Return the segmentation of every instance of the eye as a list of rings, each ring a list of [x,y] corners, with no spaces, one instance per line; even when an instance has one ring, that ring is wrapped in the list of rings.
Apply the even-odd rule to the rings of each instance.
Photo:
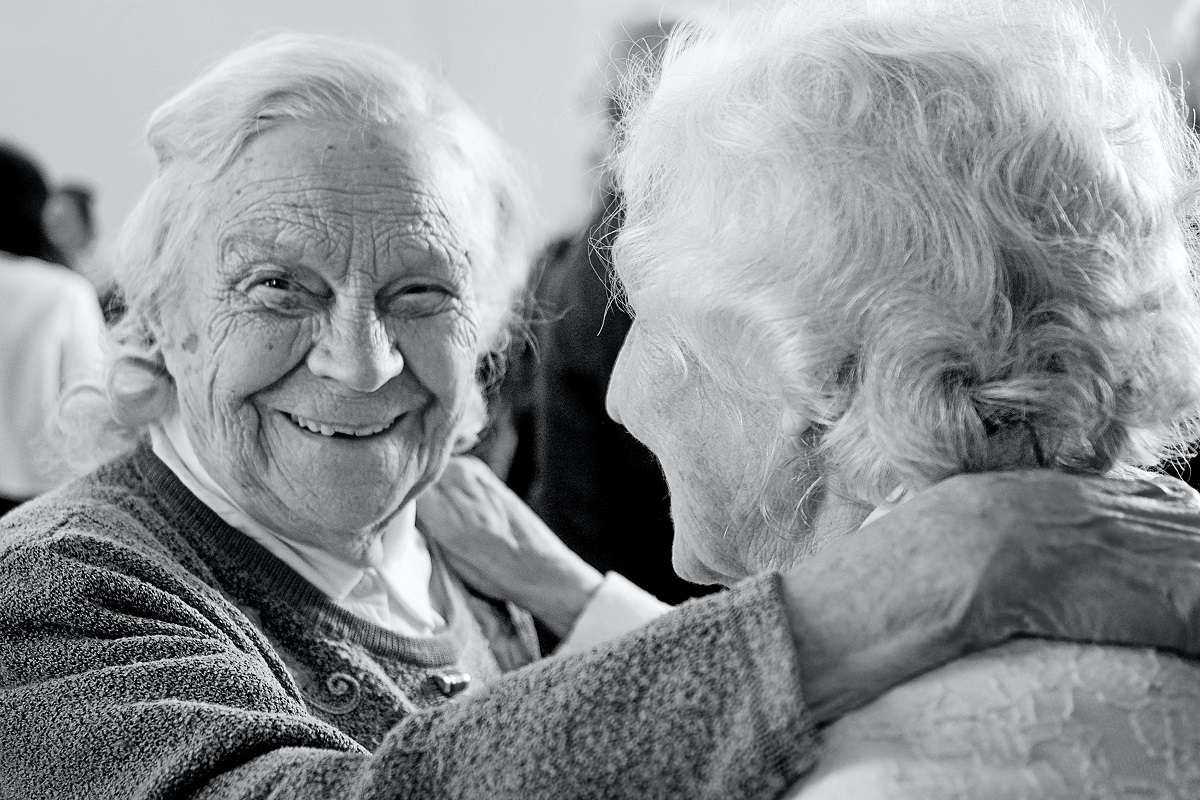
[[[289,310],[314,306],[329,292],[322,292],[322,287],[310,285],[294,276],[280,271],[265,271],[247,278],[242,285],[242,291],[252,300],[272,308]]]
[[[278,277],[268,277],[261,280],[258,284],[264,288],[284,291],[295,288],[294,284],[286,278]]]
[[[387,296],[384,302],[385,309],[390,314],[406,318],[417,318],[435,315],[451,308],[457,299],[456,295],[447,287],[434,283],[412,283],[401,287]]]

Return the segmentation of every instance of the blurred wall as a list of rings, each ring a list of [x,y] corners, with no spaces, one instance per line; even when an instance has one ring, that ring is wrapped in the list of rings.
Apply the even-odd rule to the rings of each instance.
[[[443,75],[499,127],[536,169],[538,195],[549,234],[574,224],[585,212],[592,180],[585,172],[600,117],[592,77],[617,20],[633,14],[683,13],[702,4],[697,0],[341,0],[9,0],[0,0],[0,136],[23,144],[42,160],[54,180],[81,178],[98,187],[98,213],[103,232],[111,235],[153,172],[151,158],[142,141],[142,129],[151,111],[220,55],[267,31],[290,29],[345,35],[384,44]],[[1147,36],[1165,44],[1176,0],[1092,0],[1098,8],[1104,5],[1128,38],[1144,50]]]

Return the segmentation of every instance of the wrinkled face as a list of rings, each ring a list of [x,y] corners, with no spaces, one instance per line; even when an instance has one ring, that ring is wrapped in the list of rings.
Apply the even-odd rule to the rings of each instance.
[[[674,531],[673,560],[676,572],[691,582],[728,585],[757,572],[785,569],[806,552],[808,533],[791,526],[785,535],[769,525],[767,517],[794,521],[796,505],[802,505],[806,514],[813,515],[819,494],[808,492],[816,480],[816,472],[796,472],[788,496],[771,498],[764,494],[771,466],[784,449],[793,454],[796,447],[782,438],[781,410],[724,385],[692,359],[682,363],[670,354],[664,337],[648,314],[639,314],[622,348],[609,385],[608,412],[659,457],[669,488]]]
[[[470,255],[485,253],[491,232],[485,191],[430,133],[422,129],[315,127],[292,124],[270,131],[251,143],[224,174],[209,186],[207,214],[196,232],[179,306],[165,308],[159,337],[188,434],[205,469],[250,515],[284,534],[353,557],[369,547],[381,524],[437,477],[449,457],[454,429],[470,398],[479,346]]]

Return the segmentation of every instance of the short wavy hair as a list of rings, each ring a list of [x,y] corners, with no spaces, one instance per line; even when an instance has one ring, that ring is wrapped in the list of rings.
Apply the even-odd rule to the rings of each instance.
[[[154,112],[147,127],[147,139],[157,159],[157,174],[124,224],[116,246],[115,279],[127,310],[110,330],[110,352],[105,391],[86,402],[65,404],[62,428],[72,450],[92,451],[77,468],[127,447],[150,424],[167,412],[172,383],[153,333],[156,317],[182,281],[177,279],[189,265],[190,238],[206,208],[205,185],[228,169],[240,152],[256,137],[285,124],[393,125],[419,123],[437,132],[494,196],[496,238],[491,252],[472,254],[474,291],[479,300],[481,340],[491,355],[501,351],[519,309],[536,242],[535,214],[522,162],[453,90],[424,70],[380,47],[326,36],[288,33],[275,35],[235,51]]]
[[[841,476],[847,494],[878,503],[897,485],[920,488],[955,473],[1039,465],[1071,472],[1100,474],[1116,467],[1156,464],[1195,437],[1200,409],[1200,310],[1192,268],[1197,147],[1159,70],[1125,50],[1111,29],[1073,5],[1042,2],[770,2],[713,31],[696,24],[674,37],[656,90],[632,103],[615,169],[626,202],[624,226],[615,245],[616,268],[634,310],[669,334],[678,361],[812,422],[823,474]]]

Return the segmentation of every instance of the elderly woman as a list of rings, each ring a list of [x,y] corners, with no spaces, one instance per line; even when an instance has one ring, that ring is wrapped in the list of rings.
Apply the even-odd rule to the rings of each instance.
[[[106,392],[74,396],[74,430],[113,457],[89,474],[8,514],[0,527],[0,787],[21,797],[407,797],[770,797],[797,778],[811,754],[815,723],[951,656],[1026,632],[1192,648],[1195,609],[1178,605],[1200,559],[1200,536],[1162,543],[1178,513],[1166,497],[1130,497],[1065,478],[1050,487],[992,480],[943,484],[869,528],[859,561],[829,560],[816,580],[804,572],[753,579],[731,591],[690,605],[602,648],[522,667],[536,657],[524,612],[469,591],[461,577],[512,584],[526,608],[572,638],[610,586],[547,535],[519,539],[524,558],[462,573],[448,565],[429,525],[415,523],[415,498],[436,480],[468,428],[480,361],[500,345],[527,263],[528,215],[520,182],[495,136],[444,86],[389,54],[353,43],[286,35],[257,44],[225,60],[157,112],[148,130],[159,171],[125,229],[118,269],[128,311],[113,331]],[[906,571],[949,570],[937,607],[893,578],[863,588],[860,606],[826,602],[868,562]],[[1073,548],[1094,526],[1112,536],[1111,556],[1092,563],[1089,586],[1049,580],[1074,565]],[[1088,511],[1086,520],[1018,510],[1020,498],[1046,499],[1047,491],[1072,498]],[[1167,575],[1151,587],[1123,565],[1140,552]],[[1010,504],[1005,514],[992,502],[969,505],[988,486]],[[887,544],[911,533],[908,556]],[[1021,585],[1030,576],[1048,579],[1039,591]],[[964,537],[980,547],[953,551]],[[1040,540],[1061,546],[1045,556]]]
[[[1072,6],[988,3],[776,3],[740,17],[731,27],[675,50],[654,93],[631,120],[618,167],[628,204],[615,262],[636,320],[613,377],[609,409],[660,457],[672,493],[676,568],[696,581],[730,583],[763,570],[789,569],[832,547],[852,558],[861,522],[950,475],[985,470],[1040,468],[1101,476],[1173,495],[1182,507],[1196,507],[1200,499],[1181,483],[1134,472],[1176,452],[1193,435],[1200,408],[1200,311],[1188,253],[1197,230],[1181,219],[1180,197],[1196,178],[1196,144],[1155,69],[1118,50]],[[1200,797],[1200,666],[1160,652],[1025,641],[974,655],[901,686],[827,729],[821,765],[791,796],[803,798]],[[1107,546],[1099,536],[1080,560]]]

